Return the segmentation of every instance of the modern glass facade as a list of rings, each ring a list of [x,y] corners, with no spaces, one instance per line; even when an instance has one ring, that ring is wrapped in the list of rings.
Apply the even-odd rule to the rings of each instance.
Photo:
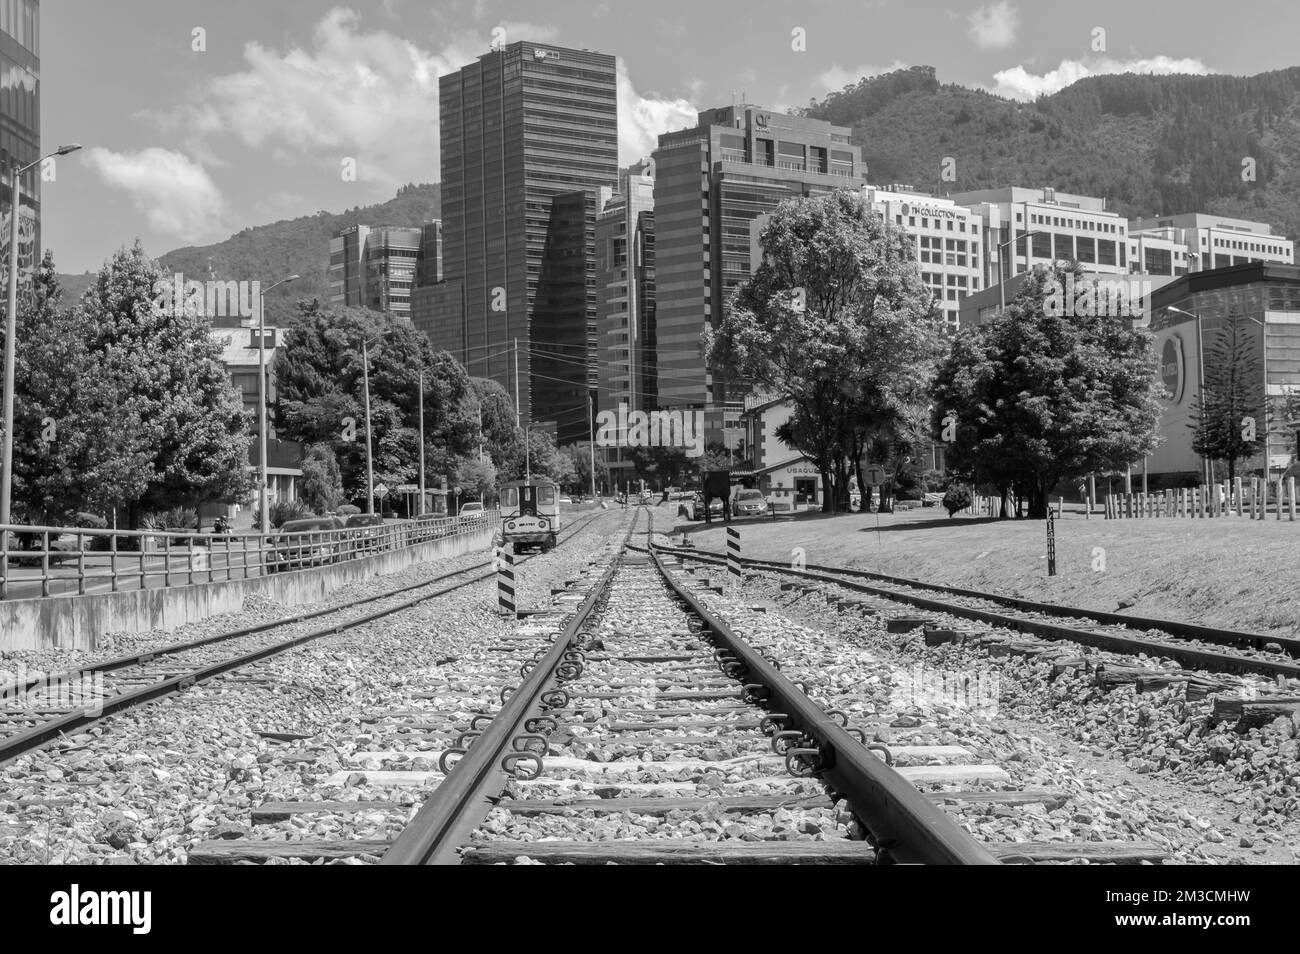
[[[654,179],[641,164],[620,177],[619,193],[610,200],[596,221],[596,236],[599,387],[598,410],[616,412],[624,404],[629,412],[653,410],[657,405],[658,381],[655,364],[655,245],[653,199]],[[623,483],[632,464],[631,448],[614,445],[605,452],[615,483]]]
[[[420,307],[428,335],[462,360],[472,375],[495,379],[514,394],[517,339],[521,414],[524,420],[556,422],[562,443],[587,434],[585,389],[595,383],[594,221],[601,189],[612,189],[618,180],[616,62],[612,55],[519,42],[481,56],[478,61],[440,79],[440,113],[444,288]],[[544,269],[548,280],[545,317],[548,338],[533,328]],[[591,194],[582,203],[583,242],[576,240],[576,191]],[[561,275],[583,286],[561,291],[556,283]],[[544,382],[533,363],[545,355],[547,369]],[[586,300],[581,316],[572,308],[579,299]],[[557,330],[558,321],[578,324]],[[565,195],[563,210],[552,208]]]
[[[0,0],[0,174],[0,207],[4,210],[0,237],[0,277],[7,270],[12,200],[10,193],[10,175],[13,168],[35,162],[40,156],[39,55],[39,0]],[[24,174],[22,181],[19,262],[20,269],[32,268],[39,254],[40,168],[36,167]]]
[[[411,301],[418,275],[438,275],[441,267],[437,259],[441,249],[439,223],[434,222],[422,227],[370,226],[358,225],[339,231],[331,240],[329,271],[330,299],[332,303],[363,307],[408,319],[412,318]],[[432,255],[434,260],[425,264],[424,255]]]
[[[701,333],[718,318],[731,291],[750,276],[750,223],[788,197],[821,195],[840,189],[861,189],[865,172],[859,147],[848,144],[849,130],[818,120],[781,114],[748,104],[701,111],[697,127],[661,135],[655,155],[656,305],[656,363],[659,407],[704,409],[707,438],[741,451],[741,385],[715,380],[703,359]]]

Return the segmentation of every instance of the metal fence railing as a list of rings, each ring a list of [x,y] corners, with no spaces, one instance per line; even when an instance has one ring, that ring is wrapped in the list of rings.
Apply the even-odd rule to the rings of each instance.
[[[428,517],[388,522],[378,525],[316,531],[228,534],[169,531],[103,530],[0,524],[0,600],[177,586],[248,578],[257,575],[331,564],[472,533],[497,526],[499,513],[491,511],[464,517]]]

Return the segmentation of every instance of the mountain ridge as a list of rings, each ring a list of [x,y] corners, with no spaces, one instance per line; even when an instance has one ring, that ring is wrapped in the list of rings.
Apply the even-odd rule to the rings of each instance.
[[[1122,74],[1087,77],[1058,92],[1031,102],[1012,101],[983,90],[941,83],[933,66],[917,66],[863,79],[794,112],[850,127],[852,141],[862,147],[870,183],[905,183],[938,195],[1009,186],[1042,187],[1105,198],[1111,210],[1130,217],[1199,212],[1267,222],[1278,234],[1300,239],[1300,66],[1251,76]],[[441,215],[440,184],[405,185],[388,201],[337,213],[323,212],[246,228],[217,243],[173,249],[160,257],[166,269],[201,278],[274,280],[296,271],[302,278],[267,295],[269,317],[301,298],[327,297],[328,241],[335,231],[354,224],[415,226]],[[89,275],[61,275],[70,301],[94,279]],[[955,182],[939,178],[943,159],[955,160]],[[1244,177],[1247,159],[1254,179]]]

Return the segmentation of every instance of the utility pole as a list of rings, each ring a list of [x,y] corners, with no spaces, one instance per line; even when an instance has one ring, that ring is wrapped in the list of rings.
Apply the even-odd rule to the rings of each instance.
[[[370,398],[368,376],[368,342],[363,340],[363,378],[365,409],[366,439],[367,482],[368,514],[374,514],[374,487],[372,453]]]
[[[424,403],[423,399],[424,383],[424,372],[422,367],[419,373],[419,390],[418,403],[419,425],[419,502],[417,508],[417,516],[423,516],[425,504],[425,447],[424,424]]]
[[[62,156],[83,148],[78,144],[74,143],[60,147],[53,153],[20,167],[15,160],[11,175],[10,234],[3,368],[3,442],[0,446],[0,526],[10,524],[13,470],[14,406],[17,320],[18,264],[18,251],[20,242],[21,202],[21,178],[23,173],[39,165],[53,156]],[[0,544],[4,544],[8,536],[0,535]],[[40,253],[39,248],[34,248],[34,260]],[[8,561],[6,556],[3,567],[7,573]]]
[[[270,533],[268,458],[267,447],[269,420],[267,404],[269,387],[266,357],[265,294],[279,285],[298,280],[299,276],[295,274],[275,282],[262,291],[259,286],[258,305],[259,391],[259,461],[260,497],[259,504],[261,533],[266,534]]]
[[[588,398],[589,425],[591,444],[591,491],[594,503],[596,496],[596,473],[595,454],[594,431],[594,404],[589,391]]]
[[[530,444],[528,428],[524,426],[521,418],[520,403],[520,386],[518,364],[518,338],[513,338],[515,399],[517,424],[521,429],[525,446],[526,468],[526,482],[531,484]]]

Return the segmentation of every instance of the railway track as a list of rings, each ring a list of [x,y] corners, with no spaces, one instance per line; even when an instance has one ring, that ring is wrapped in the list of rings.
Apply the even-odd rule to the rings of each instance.
[[[202,681],[237,670],[318,639],[359,627],[410,609],[418,604],[495,578],[491,559],[427,580],[290,617],[90,663],[77,669],[43,675],[0,686],[0,764],[114,713],[182,691]],[[562,543],[589,525],[595,513],[561,532]],[[358,614],[355,610],[379,604]],[[523,557],[521,564],[536,557]]]
[[[983,864],[1075,860],[1137,861],[1159,859],[1165,852],[1148,844],[1081,842],[983,844],[957,824],[962,812],[1062,803],[1069,797],[1059,792],[1011,789],[1001,767],[969,761],[976,754],[960,746],[933,743],[938,726],[917,722],[919,743],[878,741],[897,713],[859,697],[838,696],[818,682],[821,658],[777,659],[768,647],[787,624],[757,612],[736,624],[727,619],[704,582],[690,577],[675,558],[629,547],[594,564],[588,578],[565,590],[554,613],[531,618],[494,648],[507,664],[479,687],[501,692],[498,710],[452,713],[398,713],[389,730],[421,731],[421,746],[360,753],[375,764],[403,767],[365,772],[367,783],[433,791],[394,837],[295,838],[310,818],[334,819],[388,812],[390,833],[401,806],[385,800],[264,802],[249,814],[261,837],[203,842],[188,851],[191,864],[378,859],[387,864],[493,864],[524,858],[540,863]]]
[[[796,568],[776,561],[742,558],[741,566],[751,572],[781,575],[805,582],[808,586],[844,590],[867,599],[854,599],[863,610],[897,620],[896,626],[940,628],[934,618],[917,614],[915,610],[951,616],[977,625],[945,629],[955,640],[990,631],[990,627],[1055,641],[1065,640],[1121,654],[1167,657],[1186,667],[1224,673],[1247,673],[1287,679],[1300,678],[1300,638],[1219,629],[1178,621],[1153,619],[1037,602],[847,568],[812,565]],[[725,568],[727,555],[693,548],[665,547],[678,558]]]

